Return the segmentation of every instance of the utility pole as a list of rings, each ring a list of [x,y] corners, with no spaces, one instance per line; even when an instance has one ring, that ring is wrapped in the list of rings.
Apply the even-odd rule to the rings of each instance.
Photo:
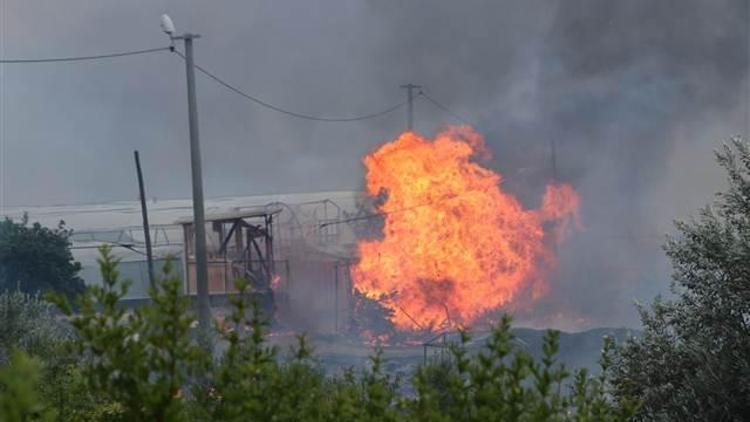
[[[184,40],[188,102],[189,124],[193,203],[193,225],[195,241],[196,278],[199,324],[199,328],[206,334],[210,328],[211,314],[208,287],[207,254],[205,226],[204,202],[202,181],[201,158],[197,109],[193,46],[193,40],[201,37],[197,34],[186,33],[179,36],[172,36],[171,40]]]
[[[151,288],[155,288],[155,284],[152,249],[149,224],[145,191],[141,167],[139,157],[139,152],[135,149],[134,154],[137,176],[141,206],[144,235],[146,249],[148,273],[149,281]]]
[[[410,83],[400,86],[407,90],[407,131],[413,131],[414,97],[414,89],[421,89],[421,86]]]

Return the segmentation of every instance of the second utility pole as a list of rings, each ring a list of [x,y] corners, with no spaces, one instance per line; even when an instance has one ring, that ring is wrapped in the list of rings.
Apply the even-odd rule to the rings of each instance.
[[[412,132],[413,128],[414,100],[414,89],[421,89],[421,86],[410,83],[400,86],[407,90],[407,130]]]
[[[201,158],[198,123],[193,48],[193,40],[199,38],[198,34],[187,33],[180,36],[172,37],[173,41],[179,39],[184,40],[188,100],[189,128],[191,161],[193,200],[193,223],[195,242],[196,279],[199,325],[199,329],[205,334],[209,333],[211,317],[208,286],[207,255],[205,226],[204,202],[202,181]]]
[[[151,244],[150,231],[144,184],[139,156],[139,152],[135,149],[134,154],[134,159],[135,161],[141,206],[144,236],[146,250],[149,284],[152,289],[156,287],[153,263],[152,245]]]

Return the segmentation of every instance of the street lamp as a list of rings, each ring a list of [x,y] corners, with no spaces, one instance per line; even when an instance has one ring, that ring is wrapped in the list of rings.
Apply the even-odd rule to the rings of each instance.
[[[173,22],[170,17],[166,14],[161,15],[161,27],[164,33],[165,32],[168,36],[172,37],[175,31],[175,27]]]
[[[187,33],[175,36],[175,27],[170,17],[165,14],[161,16],[161,28],[169,36],[172,43],[176,40],[184,40],[184,55],[186,66],[190,147],[193,199],[193,222],[195,241],[196,276],[198,304],[199,327],[204,333],[208,333],[211,316],[209,298],[205,225],[204,202],[202,180],[201,159],[197,110],[193,49],[193,40],[201,37],[197,34]]]

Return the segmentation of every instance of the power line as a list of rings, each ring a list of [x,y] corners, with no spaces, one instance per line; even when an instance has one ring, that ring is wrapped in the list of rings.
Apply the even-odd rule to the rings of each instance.
[[[475,126],[475,124],[462,116],[454,112],[450,109],[439,102],[425,93],[424,91],[420,91],[418,97],[422,97],[429,102],[435,106],[448,114],[454,118],[465,124],[469,124],[470,125]]]
[[[281,108],[256,97],[248,94],[236,87],[223,80],[199,65],[195,64],[194,67],[206,76],[233,92],[257,104],[274,111],[298,118],[315,121],[330,122],[351,122],[365,120],[375,118],[392,112],[400,108],[405,105],[408,101],[403,101],[383,110],[376,112],[359,116],[351,117],[322,117],[299,113]],[[183,59],[186,58],[179,50],[174,52]]]
[[[95,60],[147,54],[162,51],[167,51],[171,49],[170,47],[162,47],[158,48],[155,48],[122,52],[97,55],[55,58],[25,59],[0,59],[0,64],[20,64],[43,63],[66,62],[89,61]]]
[[[196,69],[211,79],[233,92],[257,104],[274,111],[298,118],[309,120],[327,122],[351,122],[365,120],[375,118],[393,112],[406,105],[407,101],[401,102],[383,110],[368,114],[351,117],[327,117],[315,116],[296,112],[284,109],[245,92],[220,78],[216,75],[199,65],[195,65]],[[90,61],[147,54],[163,51],[173,51],[184,60],[185,58],[184,54],[173,49],[173,47],[160,47],[155,48],[86,56],[79,56],[52,58],[26,59],[0,59],[0,64],[21,64],[50,63],[71,62]]]

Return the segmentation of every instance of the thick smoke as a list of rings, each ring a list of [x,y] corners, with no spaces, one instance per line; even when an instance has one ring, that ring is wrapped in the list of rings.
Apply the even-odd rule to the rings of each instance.
[[[372,9],[391,35],[380,49],[382,63],[401,63],[380,75],[405,74],[426,84],[434,95],[456,111],[475,120],[495,154],[497,167],[506,177],[507,184],[534,206],[546,181],[554,177],[573,183],[581,194],[584,229],[560,249],[560,271],[553,276],[553,290],[547,301],[531,311],[528,319],[567,326],[634,322],[633,300],[648,300],[667,286],[670,272],[660,247],[674,217],[684,216],[711,199],[722,180],[710,150],[728,136],[748,133],[748,3],[740,1],[695,2],[605,1],[543,2],[422,2],[398,7],[388,2],[372,2]],[[551,174],[551,143],[555,142],[557,174]]]
[[[668,285],[668,269],[659,247],[673,217],[686,215],[709,200],[722,181],[710,153],[716,142],[735,134],[748,135],[748,5],[747,1],[649,0],[615,1],[314,1],[281,2],[117,1],[3,1],[1,57],[55,56],[149,47],[167,43],[158,29],[158,15],[167,10],[181,29],[202,33],[196,49],[199,62],[239,86],[284,107],[315,114],[367,113],[401,100],[399,85],[408,82],[423,84],[426,92],[477,126],[495,155],[492,165],[504,175],[507,188],[536,208],[544,185],[554,177],[573,184],[581,194],[583,229],[560,248],[560,266],[544,314],[566,313],[557,323],[581,316],[590,324],[634,323],[633,299],[646,300]],[[189,182],[183,71],[179,59],[166,54],[99,63],[27,67],[2,66],[2,199],[5,205],[85,202],[135,198],[130,150],[140,148],[152,197],[188,197]],[[361,188],[363,174],[359,158],[382,141],[394,137],[406,122],[402,112],[361,124],[322,124],[300,121],[259,109],[202,79],[198,90],[207,196]],[[442,125],[457,121],[421,99],[417,105],[416,129],[430,135]],[[553,174],[550,163],[551,142],[556,146],[557,174]]]

